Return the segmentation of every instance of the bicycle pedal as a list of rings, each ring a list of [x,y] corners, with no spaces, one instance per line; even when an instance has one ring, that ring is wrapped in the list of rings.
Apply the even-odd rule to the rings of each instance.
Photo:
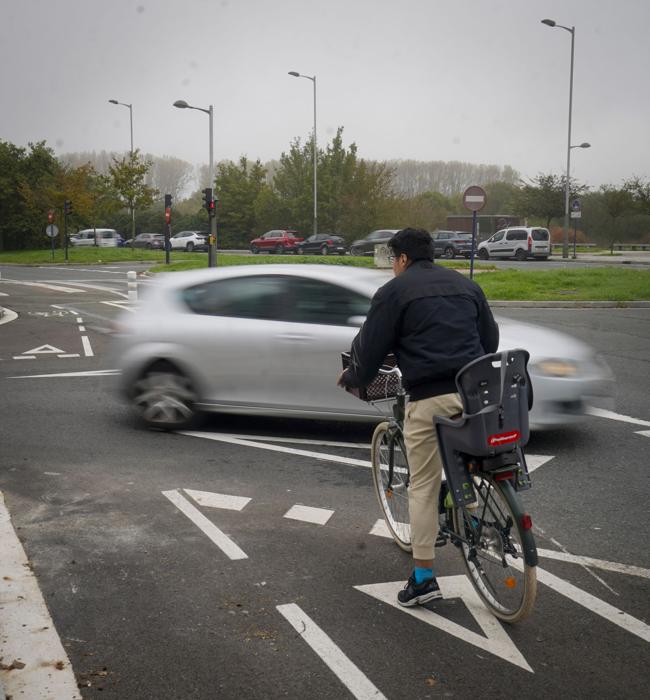
[[[449,540],[449,536],[440,534],[437,537],[435,542],[434,547],[438,548],[439,547],[445,546]]]

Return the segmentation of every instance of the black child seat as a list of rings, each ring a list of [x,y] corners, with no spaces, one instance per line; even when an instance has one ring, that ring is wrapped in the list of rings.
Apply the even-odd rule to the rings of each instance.
[[[441,455],[450,490],[457,505],[473,503],[475,498],[465,455],[476,458],[482,471],[490,471],[509,467],[516,473],[515,488],[522,489],[530,486],[522,448],[529,440],[528,412],[532,405],[532,390],[527,370],[529,353],[521,348],[483,356],[469,363],[457,373],[455,380],[464,407],[460,419],[434,417]]]

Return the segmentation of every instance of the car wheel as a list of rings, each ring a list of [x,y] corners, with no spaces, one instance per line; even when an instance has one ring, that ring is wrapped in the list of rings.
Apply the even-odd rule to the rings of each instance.
[[[304,249],[302,247],[298,247],[297,250],[297,254],[302,255],[304,254]]]
[[[184,429],[192,425],[197,417],[197,413],[195,408],[196,396],[189,379],[185,376],[173,365],[167,362],[158,362],[149,368],[134,385],[133,403],[141,419],[147,427],[164,430],[175,430]]]
[[[525,250],[521,248],[519,248],[515,253],[515,259],[519,261],[523,261],[527,259],[527,254]]]
[[[251,246],[250,250],[252,254],[257,254],[259,253],[259,249],[255,246]]]
[[[324,255],[328,255],[329,253],[329,249],[327,245],[323,245],[321,248],[321,254]]]
[[[444,249],[443,256],[447,259],[451,259],[455,258],[455,252],[454,248],[449,246]]]
[[[148,249],[152,249],[152,245],[151,243],[147,243],[145,247]]]
[[[481,248],[478,252],[478,257],[482,260],[488,260],[489,258],[489,253],[487,249],[485,248]]]
[[[284,253],[284,249],[282,245],[277,245],[274,251],[275,253],[279,255]]]
[[[192,242],[188,242],[186,246],[186,251],[189,253],[193,252],[194,248],[194,243]]]

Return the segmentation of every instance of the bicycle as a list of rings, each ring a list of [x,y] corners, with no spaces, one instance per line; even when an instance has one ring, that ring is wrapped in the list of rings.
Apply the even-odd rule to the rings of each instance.
[[[459,549],[472,584],[485,605],[499,619],[513,624],[529,616],[535,602],[537,553],[530,516],[523,510],[517,492],[531,487],[522,447],[528,440],[528,409],[533,397],[526,368],[528,353],[523,350],[511,350],[479,358],[459,371],[455,381],[464,406],[463,414],[455,419],[434,418],[443,465],[444,478],[439,499],[440,530],[436,547],[451,543]],[[371,459],[374,488],[389,532],[398,546],[405,551],[411,551],[408,503],[409,470],[403,434],[406,399],[398,366],[386,366],[359,397],[371,403],[393,399],[392,418],[377,425],[372,438]]]

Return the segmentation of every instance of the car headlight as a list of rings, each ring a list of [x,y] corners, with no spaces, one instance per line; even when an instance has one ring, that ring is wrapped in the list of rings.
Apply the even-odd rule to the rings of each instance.
[[[576,362],[564,359],[545,359],[534,364],[530,367],[534,372],[548,376],[555,377],[573,377],[577,375],[578,371],[578,366]]]

